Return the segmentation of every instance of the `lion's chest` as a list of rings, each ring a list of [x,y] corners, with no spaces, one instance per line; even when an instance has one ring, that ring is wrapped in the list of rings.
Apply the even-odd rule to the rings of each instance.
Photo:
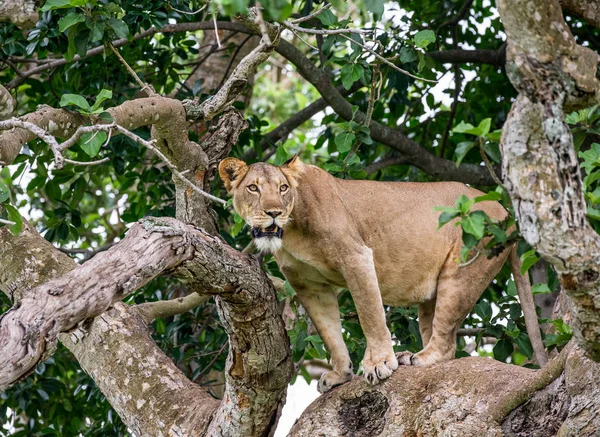
[[[319,246],[311,243],[301,238],[286,237],[284,233],[283,247],[276,254],[276,259],[279,266],[282,271],[292,271],[304,280],[320,283],[327,283],[339,287],[346,287],[346,283],[343,276],[335,267],[335,261],[321,251]]]

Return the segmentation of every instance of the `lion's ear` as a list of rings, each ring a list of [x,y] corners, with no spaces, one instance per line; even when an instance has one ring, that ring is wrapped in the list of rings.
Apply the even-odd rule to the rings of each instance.
[[[245,162],[235,158],[226,158],[220,162],[218,169],[220,177],[223,181],[228,192],[230,192],[237,182],[241,180],[248,170],[248,167]]]
[[[298,180],[305,170],[305,166],[299,158],[298,155],[294,155],[294,157],[285,162],[280,168],[285,175],[288,179],[292,186],[297,186]]]

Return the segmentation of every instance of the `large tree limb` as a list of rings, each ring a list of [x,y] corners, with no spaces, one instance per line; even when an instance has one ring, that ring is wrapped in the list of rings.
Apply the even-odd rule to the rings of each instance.
[[[508,61],[507,68],[511,81],[520,93],[512,108],[504,127],[501,145],[503,153],[503,168],[507,188],[511,196],[522,235],[545,258],[554,265],[561,278],[562,285],[572,299],[574,330],[579,342],[595,361],[600,360],[600,238],[587,222],[582,180],[571,133],[564,120],[564,111],[587,106],[598,101],[600,85],[596,77],[598,55],[592,51],[577,45],[564,21],[558,1],[502,0],[497,4],[508,36]]]
[[[560,0],[560,4],[564,10],[582,18],[591,25],[597,28],[600,28],[600,1],[596,0],[588,0],[584,1],[576,0]]]
[[[210,423],[208,435],[260,435],[269,431],[275,424],[292,370],[288,339],[280,316],[273,286],[255,259],[223,244],[221,240],[174,219],[147,219],[134,226],[123,241],[81,266],[46,284],[24,292],[18,305],[4,316],[0,325],[0,349],[12,351],[1,354],[0,387],[4,388],[31,369],[47,344],[51,344],[59,333],[68,330],[86,318],[95,316],[160,272],[169,269],[187,281],[220,296],[217,300],[222,321],[230,337],[230,355],[227,366],[227,387],[225,397]],[[90,337],[73,332],[68,338],[60,337],[68,343],[83,342],[78,355],[109,399],[130,426],[141,430],[140,435],[156,435],[156,419],[131,423],[126,420],[135,420],[137,404],[142,398],[131,397],[139,383],[143,389],[144,379],[137,375],[138,380],[127,388],[115,389],[115,373],[103,372],[98,363],[123,366],[118,375],[132,375],[139,366],[138,361],[129,359],[135,347],[157,358],[156,346],[136,329],[118,328],[128,319],[137,326],[128,309],[117,306],[116,310],[96,321],[98,332]],[[44,273],[43,278],[57,272],[57,262],[67,257],[44,244],[12,236],[5,228],[0,230],[0,241],[17,250],[25,245],[36,254],[32,260],[38,268],[44,260],[52,269]],[[23,263],[11,263],[7,283],[18,284],[18,278],[23,277]],[[185,389],[187,381],[156,387],[156,396]],[[111,359],[104,347],[96,347],[99,336],[117,346],[127,340]],[[198,416],[184,419],[179,413],[171,417],[174,424],[196,423],[207,418]],[[209,401],[200,411],[213,411]],[[47,291],[61,289],[61,294],[51,295]],[[174,380],[184,381],[167,368]],[[20,320],[28,329],[28,334],[24,333]],[[73,266],[66,265],[59,268],[66,271]],[[149,360],[149,366],[162,362],[158,361]],[[13,367],[16,362],[24,363],[21,367]],[[34,326],[26,322],[34,319]]]

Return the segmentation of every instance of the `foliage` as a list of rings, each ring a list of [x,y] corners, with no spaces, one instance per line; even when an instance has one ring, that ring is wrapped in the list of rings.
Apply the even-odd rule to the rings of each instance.
[[[371,138],[371,130],[354,116],[372,111],[372,119],[385,126],[396,128],[430,154],[453,161],[459,169],[464,164],[482,164],[482,153],[494,166],[500,162],[499,133],[515,93],[501,67],[474,63],[459,66],[463,91],[454,110],[451,106],[454,88],[443,89],[443,77],[456,74],[452,66],[435,61],[427,54],[452,48],[454,37],[459,47],[498,50],[503,42],[502,26],[491,2],[474,0],[471,16],[454,26],[444,23],[461,9],[462,0],[399,1],[365,0],[350,2],[331,0],[332,8],[300,26],[336,29],[377,26],[382,31],[366,35],[328,35],[320,41],[303,33],[303,37],[322,48],[322,55],[289,32],[283,34],[313,62],[327,71],[337,89],[349,90],[353,116],[349,122],[330,110],[323,111],[276,144],[264,135],[321,96],[286,60],[276,55],[258,70],[251,103],[245,114],[250,126],[241,136],[231,155],[253,162],[267,160],[280,165],[295,153],[339,177],[391,181],[431,181],[436,179],[411,165],[401,164],[366,172],[370,165],[397,153]],[[137,0],[48,0],[41,9],[39,22],[27,33],[9,24],[0,24],[0,81],[7,84],[18,75],[2,61],[10,57],[41,61],[56,57],[74,61],[29,78],[15,90],[20,113],[29,113],[42,103],[102,117],[105,109],[134,98],[140,88],[110,50],[78,61],[88,50],[123,37],[131,41],[118,50],[142,80],[150,83],[158,93],[180,99],[206,99],[212,90],[204,89],[201,81],[182,87],[198,60],[205,32],[168,32],[134,40],[133,36],[153,26],[217,19],[227,20],[247,10],[250,0],[214,0],[200,12],[204,2]],[[110,157],[110,162],[91,167],[68,164],[57,170],[49,147],[39,140],[28,142],[12,165],[0,170],[0,218],[18,223],[10,228],[17,234],[23,213],[57,248],[96,250],[119,241],[132,223],[145,216],[174,216],[174,188],[170,172],[154,155],[122,135],[109,139],[101,133],[84,137],[66,153],[71,160],[87,161]],[[0,397],[0,412],[14,411],[8,420],[13,422],[12,435],[126,435],[123,424],[67,351],[62,349],[24,381]],[[188,313],[154,322],[152,329],[158,344],[189,377],[207,385],[219,383],[208,378],[208,367],[219,372],[225,367],[226,337],[219,326],[214,304],[208,303]],[[482,329],[474,339],[478,353],[522,365],[532,353],[509,269],[503,268],[464,322],[464,327]],[[479,187],[489,194],[473,199],[459,198],[454,206],[440,205],[440,224],[462,226],[465,263],[478,247],[489,257],[518,239],[514,220],[494,221],[476,208],[478,202],[495,199],[511,210],[507,195],[501,187]],[[573,129],[582,162],[590,222],[600,232],[600,170],[599,109],[595,107],[571,115],[567,120]],[[398,350],[418,351],[422,346],[415,308],[386,308],[386,316]],[[295,362],[326,357],[321,338],[309,329],[309,320],[300,313],[289,331]],[[366,345],[350,294],[344,290],[339,297],[345,340],[357,370]],[[281,22],[310,14],[324,5],[310,0],[263,1],[265,20]],[[220,207],[215,207],[224,240],[241,250],[251,239],[241,218]],[[182,295],[176,283],[159,278],[140,290],[130,301],[138,303]],[[562,321],[554,320],[555,333],[545,336],[547,346],[562,347],[573,333]],[[424,79],[440,80],[440,86],[413,79],[380,61],[360,46],[367,44],[399,68]],[[571,20],[580,41],[596,37],[596,32],[575,18]],[[554,291],[559,285],[551,268],[546,283],[533,286],[536,293]],[[535,252],[521,242],[518,249],[527,268],[537,260]],[[266,272],[282,277],[272,257],[263,259]],[[289,285],[284,296],[298,313],[297,299]],[[212,183],[211,192],[224,198],[225,192],[219,180]],[[199,142],[215,121],[192,133]],[[466,355],[467,341],[459,337],[457,356]],[[226,46],[217,55],[231,57],[237,47]],[[135,133],[149,139],[149,129],[138,129]],[[483,346],[483,341],[494,337],[494,347]],[[0,312],[10,306],[3,300]],[[303,377],[310,377],[302,366]]]

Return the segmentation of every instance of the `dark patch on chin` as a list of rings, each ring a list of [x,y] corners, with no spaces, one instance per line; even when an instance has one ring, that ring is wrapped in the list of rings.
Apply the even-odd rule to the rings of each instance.
[[[281,239],[283,234],[283,229],[274,224],[264,229],[259,227],[252,227],[251,233],[253,238],[275,237]]]

